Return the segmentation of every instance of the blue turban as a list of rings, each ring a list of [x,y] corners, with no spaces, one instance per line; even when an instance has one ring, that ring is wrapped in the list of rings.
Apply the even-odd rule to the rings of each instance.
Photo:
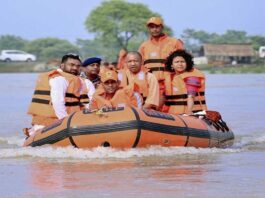
[[[83,67],[85,67],[94,63],[99,63],[100,64],[102,59],[97,57],[93,57],[86,59],[82,64]]]

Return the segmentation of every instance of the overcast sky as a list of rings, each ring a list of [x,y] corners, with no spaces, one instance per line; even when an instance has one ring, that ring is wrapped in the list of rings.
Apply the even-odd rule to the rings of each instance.
[[[176,36],[179,37],[184,29],[189,28],[197,30],[204,30],[210,33],[223,33],[229,29],[245,31],[250,35],[260,35],[265,36],[265,0],[176,0],[129,0],[129,2],[135,2],[142,3],[148,6],[152,11],[157,12],[164,18],[166,24],[172,28]],[[0,14],[0,35],[5,35],[7,34],[19,36],[26,39],[32,40],[37,38],[52,37],[56,37],[74,42],[77,38],[90,39],[94,36],[87,32],[84,25],[84,21],[91,11],[101,4],[102,0],[0,0],[1,9]]]

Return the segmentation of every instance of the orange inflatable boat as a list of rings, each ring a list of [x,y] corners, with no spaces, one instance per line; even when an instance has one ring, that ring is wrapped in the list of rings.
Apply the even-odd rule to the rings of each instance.
[[[102,111],[92,112],[85,110],[74,113],[68,117],[53,124],[37,132],[32,136],[26,138],[23,146],[32,146],[32,147],[50,144],[63,147],[71,145],[78,148],[91,148],[101,146],[108,147],[123,148],[147,147],[152,145],[171,146],[214,147],[227,147],[233,144],[234,137],[233,133],[227,126],[224,121],[220,120],[216,122],[205,117],[173,115],[160,112],[153,110],[145,110],[133,108],[119,108]]]

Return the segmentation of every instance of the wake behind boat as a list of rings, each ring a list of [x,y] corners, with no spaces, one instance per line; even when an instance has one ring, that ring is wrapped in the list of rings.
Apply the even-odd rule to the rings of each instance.
[[[210,119],[205,116],[193,116],[173,115],[151,110],[132,108],[126,107],[93,112],[85,110],[76,112],[65,118],[43,129],[38,131],[32,136],[26,138],[23,146],[41,146],[47,144],[64,147],[71,145],[78,148],[91,148],[101,146],[119,148],[124,148],[147,147],[153,145],[167,146],[200,147],[204,148],[209,147],[228,147],[233,144],[234,136],[233,132],[229,129],[225,122],[221,120],[215,121]]]

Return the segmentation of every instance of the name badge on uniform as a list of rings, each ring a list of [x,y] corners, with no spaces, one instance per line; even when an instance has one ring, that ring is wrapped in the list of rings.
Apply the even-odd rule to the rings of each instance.
[[[150,57],[156,57],[157,56],[157,52],[151,52],[150,55]]]
[[[176,92],[180,91],[179,90],[177,87],[173,87],[173,91]]]
[[[122,81],[123,78],[123,74],[122,73],[118,73],[118,80],[121,81]]]
[[[144,72],[140,71],[138,74],[138,79],[140,80],[144,80]]]

